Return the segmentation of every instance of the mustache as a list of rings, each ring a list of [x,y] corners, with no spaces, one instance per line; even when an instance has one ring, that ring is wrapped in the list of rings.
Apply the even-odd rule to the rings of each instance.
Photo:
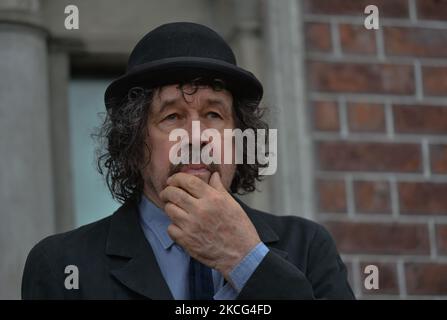
[[[190,164],[186,164],[180,163],[176,165],[171,165],[168,176],[171,176],[181,171],[183,167],[187,166]],[[219,172],[220,174],[220,166],[214,163],[210,163],[212,164],[206,165],[207,170],[212,174],[215,172]]]
[[[181,171],[183,167],[193,164],[193,155],[192,148],[193,148],[192,144],[188,144],[190,145],[184,147],[190,148],[189,149],[189,162],[185,164],[185,163],[180,162],[180,163],[175,165],[171,163],[169,173],[168,177],[169,176],[171,176]],[[201,162],[199,164],[205,165],[208,171],[212,174],[216,171],[220,173],[220,167],[219,165],[215,163],[211,163],[207,165]],[[207,144],[202,144],[201,143],[199,152],[201,152],[203,147]]]

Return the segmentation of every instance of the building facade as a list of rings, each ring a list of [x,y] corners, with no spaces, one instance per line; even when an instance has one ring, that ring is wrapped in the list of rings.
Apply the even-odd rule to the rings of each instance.
[[[19,298],[22,271],[27,254],[34,244],[46,236],[71,229],[111,213],[118,205],[109,198],[98,174],[94,174],[94,143],[89,137],[102,118],[96,114],[105,110],[102,100],[104,87],[115,77],[124,72],[128,55],[138,40],[151,29],[166,22],[189,21],[205,24],[222,34],[235,51],[240,65],[252,71],[263,82],[266,93],[262,104],[268,108],[267,117],[271,127],[278,129],[278,171],[259,185],[260,191],[245,197],[247,202],[257,208],[279,214],[299,215],[323,223],[332,234],[349,269],[350,281],[358,298],[446,298],[447,292],[447,166],[447,3],[433,0],[281,0],[166,0],[162,1],[76,0],[2,0],[0,4],[0,186],[1,212],[0,221],[0,298],[12,299]],[[373,3],[379,10],[379,30],[364,28],[365,7]],[[364,285],[366,265],[377,265],[379,272],[379,289],[367,290]],[[79,11],[79,29],[67,29],[65,8],[74,4]]]

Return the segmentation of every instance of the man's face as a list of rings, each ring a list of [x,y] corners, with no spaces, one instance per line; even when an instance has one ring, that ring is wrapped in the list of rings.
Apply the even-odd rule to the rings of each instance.
[[[232,105],[233,101],[232,96],[227,90],[216,91],[209,87],[200,87],[196,90],[190,86],[186,85],[181,89],[176,85],[170,85],[158,89],[154,95],[148,118],[148,133],[146,137],[146,143],[150,149],[150,153],[146,151],[145,157],[150,159],[149,163],[142,172],[145,183],[144,190],[145,195],[157,205],[163,208],[163,204],[159,197],[159,193],[167,186],[166,181],[170,176],[179,171],[194,175],[208,183],[212,172],[216,171],[220,173],[222,181],[228,191],[236,169],[236,164],[223,164],[224,129],[234,129],[235,125]],[[169,141],[169,135],[173,129],[182,129],[187,130],[190,144],[194,143],[203,146],[210,142],[205,139],[198,141],[193,141],[192,128],[192,121],[200,121],[200,134],[203,130],[211,128],[220,132],[221,142],[220,164],[203,165],[175,165],[170,162],[169,155],[171,148],[179,141]]]

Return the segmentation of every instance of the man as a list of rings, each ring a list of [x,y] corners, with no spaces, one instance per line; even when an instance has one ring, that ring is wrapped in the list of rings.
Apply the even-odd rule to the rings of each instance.
[[[263,90],[258,80],[249,72],[237,66],[232,50],[218,34],[204,26],[191,23],[170,23],[152,30],[137,44],[130,56],[127,72],[108,87],[105,98],[108,114],[99,135],[105,147],[98,163],[113,196],[124,203],[112,216],[70,232],[46,238],[34,247],[28,257],[23,277],[22,298],[101,299],[310,299],[352,299],[353,295],[346,278],[346,269],[329,234],[318,224],[298,217],[286,216],[281,217],[251,209],[235,197],[234,193],[254,191],[262,165],[257,161],[253,163],[173,164],[169,155],[176,142],[168,138],[175,129],[184,129],[191,138],[190,145],[196,143],[202,148],[217,142],[192,133],[192,122],[198,121],[201,131],[211,128],[222,134],[225,129],[266,129],[259,106]],[[64,272],[67,266],[75,266],[78,283],[67,283],[68,275]]]

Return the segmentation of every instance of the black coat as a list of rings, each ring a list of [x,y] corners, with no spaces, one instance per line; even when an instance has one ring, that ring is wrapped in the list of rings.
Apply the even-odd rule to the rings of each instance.
[[[22,299],[169,299],[173,298],[160,270],[150,245],[147,241],[139,223],[138,207],[134,202],[127,202],[112,215],[101,220],[72,231],[48,237],[37,244],[30,252],[26,262],[22,284]],[[323,227],[306,219],[290,216],[277,216],[252,209],[240,202],[244,209],[256,228],[261,240],[270,248],[269,252],[249,279],[237,298],[244,299],[353,299],[354,295],[347,281],[346,269],[338,253],[331,237]],[[66,290],[64,283],[67,276],[64,272],[67,265],[76,265],[79,271],[79,289]]]

